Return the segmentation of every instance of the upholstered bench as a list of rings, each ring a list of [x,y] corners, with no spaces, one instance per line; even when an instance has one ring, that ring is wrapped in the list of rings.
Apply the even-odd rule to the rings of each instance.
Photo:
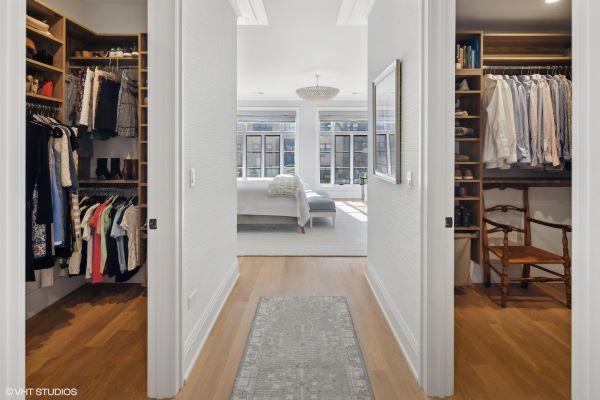
[[[312,229],[313,223],[313,217],[328,217],[332,218],[332,225],[335,229],[335,225],[336,209],[335,202],[325,193],[319,193],[312,191],[307,191],[306,195],[309,206],[310,212],[310,225]]]

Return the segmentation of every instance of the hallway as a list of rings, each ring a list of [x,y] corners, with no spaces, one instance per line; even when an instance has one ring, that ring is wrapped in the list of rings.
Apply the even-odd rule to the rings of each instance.
[[[240,277],[221,313],[186,384],[175,399],[225,400],[229,397],[259,298],[263,296],[310,296],[314,295],[345,296],[348,301],[375,397],[379,399],[420,399],[425,398],[418,386],[386,321],[364,277],[365,258],[301,257],[240,257]]]

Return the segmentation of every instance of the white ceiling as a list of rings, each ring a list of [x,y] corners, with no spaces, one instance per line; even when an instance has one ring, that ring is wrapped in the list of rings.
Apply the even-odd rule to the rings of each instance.
[[[548,4],[543,0],[457,0],[457,25],[459,29],[504,30],[570,30],[571,14],[571,0],[561,0],[556,3]]]
[[[367,68],[367,26],[337,26],[342,0],[264,0],[264,4],[270,25],[262,26],[238,26],[238,98],[243,99],[296,99],[295,90],[303,86],[311,86],[315,84],[314,74],[321,74],[320,84],[334,86],[340,89],[338,99],[365,99]],[[357,96],[352,92],[361,92]]]

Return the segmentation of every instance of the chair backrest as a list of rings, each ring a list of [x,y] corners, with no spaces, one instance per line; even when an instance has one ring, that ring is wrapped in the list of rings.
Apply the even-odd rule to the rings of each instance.
[[[530,215],[528,192],[529,187],[521,185],[499,185],[494,185],[486,186],[482,197],[483,207],[483,218],[493,219],[488,217],[488,213],[501,212],[504,214],[510,212],[519,212],[523,213],[523,228],[519,227],[512,227],[514,231],[519,232],[524,234],[524,245],[531,246],[531,228],[529,219]],[[501,204],[486,208],[485,205],[485,191],[495,189],[505,190],[508,189],[520,190],[522,193],[522,199],[523,205],[520,207],[513,205],[507,205]],[[487,229],[487,225],[484,221],[482,228],[483,241],[487,244],[487,235],[496,232],[503,231],[499,228]]]

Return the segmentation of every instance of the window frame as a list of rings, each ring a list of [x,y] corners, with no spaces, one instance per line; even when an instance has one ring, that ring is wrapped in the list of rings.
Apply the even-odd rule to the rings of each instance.
[[[321,134],[328,131],[321,131],[321,120],[319,114],[320,111],[366,111],[363,109],[337,109],[333,110],[329,109],[319,109],[316,114],[317,140],[317,181],[321,187],[332,187],[355,186],[360,186],[360,183],[354,183],[354,136],[365,136],[367,139],[367,165],[366,169],[368,173],[369,146],[370,148],[369,137],[368,118],[344,119],[333,121],[326,121],[331,123],[331,130],[328,135]],[[336,151],[335,147],[336,141],[336,136],[348,136],[350,141],[350,183],[341,184],[335,183],[335,165]],[[324,136],[331,136],[330,168],[330,181],[327,183],[321,182],[321,137]],[[343,131],[337,129],[337,123],[345,123],[350,122],[367,122],[367,130],[363,131]]]
[[[235,172],[237,178],[247,178],[251,179],[270,178],[266,176],[266,137],[271,136],[279,137],[279,174],[284,173],[285,169],[284,154],[292,151],[286,151],[284,145],[286,139],[294,139],[294,173],[297,174],[298,166],[298,148],[297,133],[298,129],[297,114],[296,112],[295,127],[295,131],[285,131],[284,126],[285,122],[271,121],[266,117],[263,122],[274,122],[278,128],[271,131],[256,131],[248,130],[249,121],[242,121],[236,120],[236,161]],[[247,138],[251,136],[261,136],[261,170],[260,177],[247,177]],[[237,139],[240,135],[243,138],[241,151],[242,155],[242,175],[238,177],[237,156]],[[238,130],[238,124],[241,124],[241,130]]]

